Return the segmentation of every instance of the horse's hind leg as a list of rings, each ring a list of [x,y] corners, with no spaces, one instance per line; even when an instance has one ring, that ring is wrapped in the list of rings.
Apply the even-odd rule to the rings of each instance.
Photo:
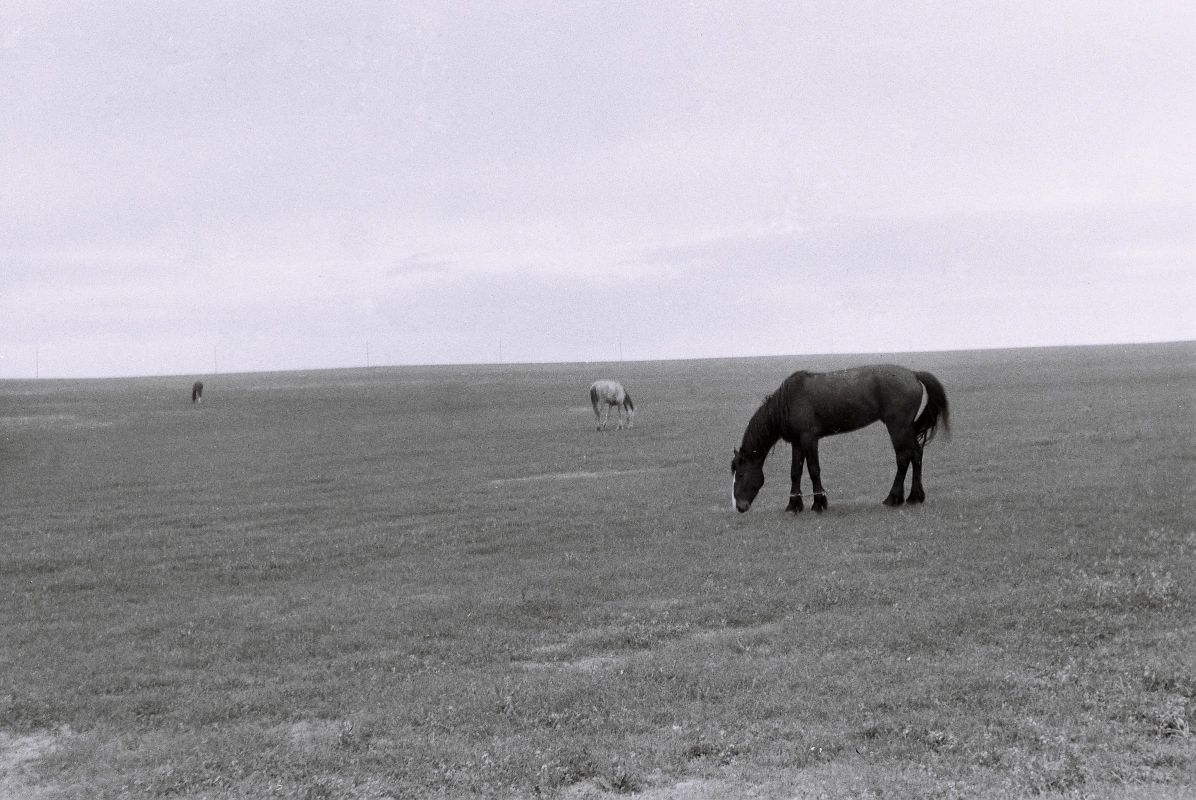
[[[908,498],[909,503],[921,503],[925,501],[925,492],[922,483],[922,462],[923,448],[922,444],[917,441],[915,436],[912,459],[912,478],[911,489]]]
[[[893,485],[889,494],[883,502],[887,506],[899,506],[905,502],[904,484],[906,475],[910,464],[914,459],[914,454],[917,447],[917,442],[911,426],[889,427],[891,440],[894,448],[897,464],[897,469]],[[916,473],[920,476],[920,457]],[[914,484],[920,489],[920,480]],[[911,500],[916,496],[911,491]]]

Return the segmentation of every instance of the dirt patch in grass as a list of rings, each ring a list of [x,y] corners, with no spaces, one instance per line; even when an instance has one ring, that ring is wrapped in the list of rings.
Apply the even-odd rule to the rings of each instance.
[[[53,753],[69,732],[64,729],[56,733],[45,732],[21,735],[0,732],[0,800],[31,800],[35,798],[51,796],[57,792],[56,787],[37,783],[32,769],[35,762],[43,756]]]
[[[591,672],[603,669],[613,668],[627,663],[628,658],[617,656],[588,656],[578,659],[563,661],[536,661],[519,662],[525,669],[549,669],[572,670]]]
[[[42,415],[10,416],[0,417],[0,430],[10,429],[14,432],[22,430],[67,430],[81,428],[93,428],[106,426],[110,423],[69,414],[44,414]]]
[[[585,479],[615,477],[663,471],[666,468],[642,468],[640,469],[614,469],[594,471],[575,471],[548,473],[491,480],[488,485],[494,487],[511,484],[546,481],[567,481]]]

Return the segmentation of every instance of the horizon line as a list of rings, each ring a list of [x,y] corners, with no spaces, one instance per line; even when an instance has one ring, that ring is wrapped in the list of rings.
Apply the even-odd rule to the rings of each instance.
[[[381,370],[456,367],[497,367],[564,366],[663,363],[694,361],[739,361],[799,357],[806,358],[823,358],[841,356],[885,356],[1026,350],[1079,349],[1118,347],[1143,347],[1157,345],[1196,344],[1196,339],[1169,339],[1165,340],[1090,343],[947,348],[930,350],[874,351],[849,351],[721,356],[702,356],[667,358],[638,358],[566,361],[527,361],[521,362],[497,361],[412,363],[282,369],[236,370],[224,372],[178,372],[97,376],[0,378],[0,383],[39,383],[55,381],[92,381],[171,378],[181,377],[209,379],[226,375],[280,374],[341,371],[377,371]]]

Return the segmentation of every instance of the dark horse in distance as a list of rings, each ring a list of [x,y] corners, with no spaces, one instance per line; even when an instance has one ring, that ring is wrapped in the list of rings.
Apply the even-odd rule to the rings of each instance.
[[[908,467],[914,464],[909,502],[922,502],[926,499],[921,479],[923,446],[934,437],[939,422],[949,433],[949,407],[944,387],[932,374],[884,364],[824,373],[795,372],[784,381],[776,392],[768,396],[752,417],[732,460],[734,508],[746,513],[764,483],[763,463],[779,438],[792,444],[791,492],[787,511],[800,512],[803,508],[800,486],[803,464],[808,464],[813,490],[811,509],[821,512],[828,506],[822,482],[818,457],[818,442],[821,437],[857,430],[880,420],[887,427],[897,459],[897,473],[884,505],[897,506],[905,502],[904,483]],[[919,416],[924,386],[928,402]]]
[[[193,384],[191,398],[193,403],[197,403],[202,402],[203,396],[203,390],[204,386],[202,381],[197,381]]]

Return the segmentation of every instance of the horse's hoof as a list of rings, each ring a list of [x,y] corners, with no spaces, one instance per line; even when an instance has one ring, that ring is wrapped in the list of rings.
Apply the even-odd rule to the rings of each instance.
[[[906,502],[913,503],[921,503],[925,502],[925,495],[924,491],[912,490]]]
[[[901,505],[904,503],[904,499],[898,496],[890,495],[883,502],[884,505],[891,507],[896,507]]]
[[[790,503],[785,510],[788,513],[793,513],[795,514],[800,513],[804,510],[802,504],[798,503],[799,504]]]
[[[812,503],[812,510],[819,513],[825,511],[828,507],[828,501],[823,497],[816,497]]]

